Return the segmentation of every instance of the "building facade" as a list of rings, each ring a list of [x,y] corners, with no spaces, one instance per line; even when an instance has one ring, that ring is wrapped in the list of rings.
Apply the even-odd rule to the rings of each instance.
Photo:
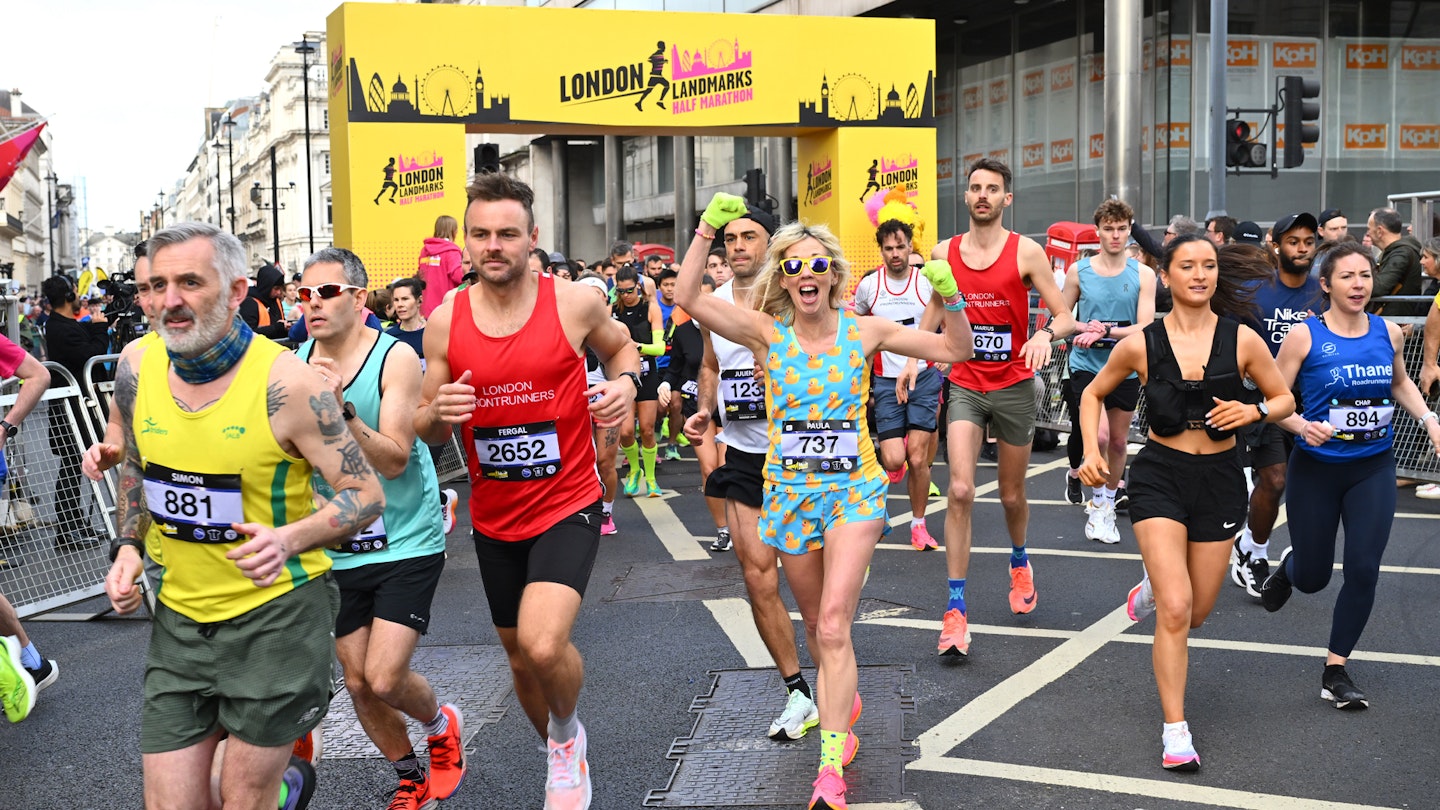
[[[41,133],[7,185],[0,193],[0,279],[11,289],[37,289],[44,278],[56,272],[74,274],[77,267],[78,232],[74,209],[75,194],[72,184],[60,181],[54,172],[51,135],[47,127]],[[0,90],[0,135],[25,128],[42,119],[43,115],[23,102],[18,91]]]

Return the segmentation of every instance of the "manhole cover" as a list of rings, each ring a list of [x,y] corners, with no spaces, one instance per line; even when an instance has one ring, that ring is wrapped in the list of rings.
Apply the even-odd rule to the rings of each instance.
[[[465,732],[463,743],[468,744],[482,726],[498,722],[505,712],[507,699],[512,687],[512,677],[504,650],[499,646],[436,646],[417,648],[412,659],[412,669],[427,678],[440,702],[454,703],[463,711]],[[332,701],[324,723],[322,756],[327,759],[383,758],[360,724],[348,692],[342,688]],[[417,752],[424,752],[423,737],[419,724],[407,717],[407,730]]]
[[[747,597],[739,562],[722,565],[699,565],[692,563],[663,563],[632,567],[623,575],[615,580],[615,591],[604,601],[683,601]]]
[[[818,734],[813,732],[795,743],[776,743],[765,737],[770,722],[783,706],[783,684],[775,670],[715,670],[711,692],[696,698],[691,710],[698,715],[690,736],[676,739],[666,757],[678,761],[666,787],[647,794],[645,806],[684,807],[771,805],[802,805],[809,800],[819,758]],[[920,753],[903,734],[904,715],[915,712],[914,699],[904,693],[904,676],[914,670],[910,665],[860,666],[859,688],[865,708],[854,729],[861,742],[857,758],[845,770],[848,802],[894,802],[904,799],[904,766]],[[816,673],[807,669],[806,676],[813,685]]]

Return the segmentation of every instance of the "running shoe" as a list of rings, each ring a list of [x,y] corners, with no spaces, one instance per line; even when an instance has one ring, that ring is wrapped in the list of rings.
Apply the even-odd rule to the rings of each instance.
[[[637,469],[630,474],[624,481],[623,486],[623,491],[626,497],[633,498],[638,494],[643,478],[643,472]]]
[[[971,635],[968,629],[968,620],[966,614],[956,607],[947,610],[942,619],[942,629],[939,637],[938,650],[940,655],[950,657],[967,657],[971,640]]]
[[[1270,572],[1270,563],[1265,557],[1252,554],[1247,565],[1248,576],[1246,590],[1247,594],[1258,599],[1260,595],[1260,586],[1268,579]]]
[[[1122,513],[1128,512],[1129,504],[1128,490],[1123,479],[1118,485],[1115,497],[1115,512]]]
[[[278,805],[279,810],[303,810],[308,806],[316,785],[316,775],[313,765],[304,758],[292,755],[288,765],[282,776],[282,782]]]
[[[1321,698],[1332,702],[1337,709],[1346,710],[1362,710],[1368,708],[1369,704],[1364,694],[1355,684],[1346,671],[1343,665],[1326,666],[1322,679]]]
[[[429,790],[430,784],[428,780],[416,781],[402,778],[389,805],[386,810],[423,810],[434,807],[437,802],[430,794]]]
[[[1107,501],[1092,501],[1086,507],[1088,516],[1085,528],[1085,534],[1087,538],[1106,544],[1116,544],[1120,542],[1120,535],[1116,525],[1114,505]]]
[[[780,716],[773,721],[769,728],[767,737],[776,741],[793,741],[803,738],[810,728],[817,726],[819,722],[818,708],[812,698],[808,697],[801,691],[790,691],[785,708]]]
[[[859,744],[858,737],[853,731],[853,726],[857,722],[862,710],[862,701],[857,690],[852,707],[852,713],[849,724],[849,728],[842,750],[842,767],[849,766],[857,753]]]
[[[58,679],[59,671],[58,663],[53,660],[43,660],[38,668],[26,668],[35,685],[35,690],[37,694],[53,683]]]
[[[728,528],[721,528],[717,530],[717,538],[709,545],[709,550],[713,552],[726,552],[732,550],[732,540]]]
[[[687,447],[691,446],[691,441],[682,433],[677,435],[675,443],[682,447]]]
[[[449,799],[462,783],[467,771],[468,764],[463,753],[463,714],[457,706],[447,703],[440,707],[440,712],[446,716],[448,721],[446,731],[440,735],[428,737],[430,795],[438,800]]]
[[[980,458],[987,461],[994,462],[998,462],[998,457],[997,444],[993,442],[984,442],[980,451]]]
[[[1152,587],[1148,575],[1143,578],[1141,582],[1132,588],[1127,599],[1127,614],[1132,621],[1138,622],[1152,614],[1155,610],[1155,600]]]
[[[617,534],[618,531],[613,518],[613,514],[606,514],[601,525],[600,534],[606,536]]]
[[[857,690],[852,705],[852,714],[849,723],[849,727],[852,728],[858,720],[861,715],[863,708],[863,703]]]
[[[807,810],[848,810],[848,805],[845,798],[846,786],[844,779],[833,767],[828,765],[821,768],[817,777],[813,783],[814,791]]]
[[[1010,572],[1012,582],[1009,594],[1009,601],[1013,614],[1027,614],[1033,611],[1037,603],[1038,596],[1033,579],[1033,570],[1028,560],[1023,567],[1011,567]]]
[[[0,701],[10,722],[17,723],[27,718],[35,704],[37,690],[33,680],[21,662],[21,649],[17,637],[13,636],[0,637],[0,644],[4,645],[0,652]]]
[[[547,740],[549,770],[546,785],[546,797],[543,810],[587,810],[591,801],[591,783],[586,755],[586,734],[582,723],[577,732],[575,738],[562,744],[552,740]]]
[[[1276,567],[1260,588],[1260,596],[1263,605],[1268,612],[1275,612],[1281,609],[1291,596],[1293,587],[1285,570],[1285,564],[1293,552],[1293,547],[1287,547],[1283,553]]]
[[[662,497],[662,491],[655,479],[646,479],[647,496],[651,498],[657,498]]]
[[[1200,759],[1193,745],[1193,739],[1186,723],[1179,728],[1167,729],[1162,732],[1163,749],[1162,766],[1167,770],[1187,772],[1199,771]]]
[[[1071,475],[1067,473],[1065,477],[1066,484],[1064,496],[1066,501],[1071,504],[1078,505],[1084,503],[1084,499],[1082,491],[1082,485],[1078,476]]]
[[[903,463],[900,468],[892,471],[887,471],[887,475],[890,483],[897,484],[904,480],[906,472],[907,466]]]
[[[675,461],[682,460],[682,457],[676,444],[671,444],[667,446],[663,455],[664,459],[668,461]]]
[[[928,495],[929,497],[934,498],[942,497],[942,493],[936,484],[932,481],[929,486]]]
[[[292,756],[305,761],[312,765],[318,764],[321,757],[323,736],[322,727],[317,726],[296,740],[292,747]]]
[[[456,521],[456,514],[458,499],[458,493],[453,489],[447,488],[441,490],[442,512],[442,528],[444,533],[448,535],[454,528]]]
[[[1232,546],[1230,557],[1230,579],[1235,585],[1243,588],[1249,593],[1253,588],[1258,591],[1259,584],[1263,584],[1263,580],[1259,583],[1252,583],[1249,579],[1250,575],[1249,562],[1251,554],[1241,551],[1241,545],[1244,534],[1243,531],[1241,536],[1236,538]]]
[[[1425,499],[1440,499],[1440,484],[1432,483],[1416,486],[1415,493],[1418,498]]]
[[[913,548],[918,551],[922,551],[938,549],[938,544],[929,533],[927,527],[923,522],[918,524],[912,524],[911,531],[911,543]]]

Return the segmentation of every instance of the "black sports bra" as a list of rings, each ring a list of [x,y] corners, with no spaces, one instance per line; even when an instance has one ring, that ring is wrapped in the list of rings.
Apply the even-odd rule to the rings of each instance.
[[[1176,436],[1186,430],[1204,429],[1210,438],[1219,441],[1233,436],[1235,431],[1205,426],[1206,414],[1216,406],[1212,397],[1223,400],[1242,400],[1244,388],[1236,359],[1239,323],[1221,316],[1215,327],[1209,359],[1204,367],[1202,380],[1190,380],[1183,377],[1162,320],[1155,320],[1144,328],[1148,361],[1148,379],[1145,387],[1149,428],[1160,437]]]

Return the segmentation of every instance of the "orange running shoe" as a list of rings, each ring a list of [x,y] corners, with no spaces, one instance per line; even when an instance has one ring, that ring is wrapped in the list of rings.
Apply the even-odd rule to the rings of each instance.
[[[323,736],[321,726],[318,726],[296,740],[292,748],[292,755],[307,762],[313,766],[319,763],[321,756]]]
[[[946,611],[942,621],[942,630],[939,638],[938,649],[939,655],[967,657],[971,640],[966,614],[955,607]]]
[[[1018,568],[1012,567],[1010,571],[1012,583],[1009,595],[1009,601],[1013,614],[1027,614],[1033,611],[1036,605],[1038,596],[1033,579],[1033,570],[1028,559],[1024,566]]]

